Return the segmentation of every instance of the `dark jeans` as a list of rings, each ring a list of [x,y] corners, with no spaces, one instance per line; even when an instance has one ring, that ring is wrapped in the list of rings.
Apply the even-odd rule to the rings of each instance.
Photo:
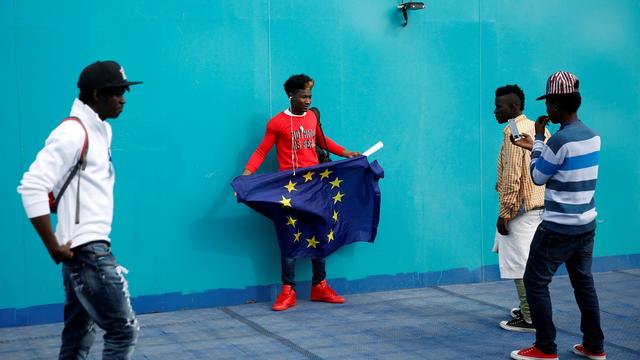
[[[552,320],[552,307],[550,299],[548,286],[559,266],[564,262],[568,272],[577,304],[581,312],[581,323],[580,328],[583,334],[583,344],[587,350],[596,353],[603,352],[603,343],[604,337],[600,324],[600,318],[599,305],[591,271],[595,231],[574,235],[567,235],[553,232],[540,225],[537,229],[530,247],[530,252],[524,276],[524,281],[533,324],[536,329],[536,340],[535,344],[543,353],[557,354],[557,347],[555,343],[556,329]]]
[[[122,273],[122,268],[117,264],[108,244],[103,242],[92,242],[77,248],[72,249],[74,256],[73,260],[63,264],[63,277],[66,299],[64,307],[64,327],[59,359],[86,359],[95,336],[95,323],[105,331],[104,340],[103,359],[130,359],[133,353],[139,327],[130,303],[127,283]]]
[[[290,285],[295,288],[295,269],[296,259],[292,258],[281,257],[281,263],[282,273],[281,280],[284,285]],[[326,272],[325,267],[326,261],[323,257],[323,259],[312,259],[312,284],[316,285],[323,281],[326,277]]]

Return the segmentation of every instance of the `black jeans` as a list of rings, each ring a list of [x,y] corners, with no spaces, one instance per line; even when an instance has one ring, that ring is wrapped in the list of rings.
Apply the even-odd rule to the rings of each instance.
[[[536,347],[545,353],[557,354],[557,347],[555,343],[556,329],[552,320],[552,307],[550,299],[548,286],[559,266],[565,263],[574,292],[575,299],[581,312],[581,323],[580,328],[583,334],[583,344],[587,350],[596,353],[604,352],[603,343],[604,337],[600,323],[599,305],[591,271],[595,231],[574,235],[561,234],[548,230],[541,224],[537,229],[530,247],[530,252],[524,276],[524,281],[533,324],[536,329]]]
[[[291,258],[281,257],[281,263],[282,273],[281,280],[284,285],[289,285],[295,288],[295,268],[296,258]],[[322,259],[312,259],[312,284],[316,285],[321,282],[326,278],[326,274],[325,267],[326,261],[323,257]]]

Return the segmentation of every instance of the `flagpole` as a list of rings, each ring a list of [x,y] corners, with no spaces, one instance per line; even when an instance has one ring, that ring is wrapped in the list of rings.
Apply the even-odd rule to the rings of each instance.
[[[377,142],[377,143],[363,153],[364,156],[369,156],[381,149],[384,146],[382,142],[380,141]]]

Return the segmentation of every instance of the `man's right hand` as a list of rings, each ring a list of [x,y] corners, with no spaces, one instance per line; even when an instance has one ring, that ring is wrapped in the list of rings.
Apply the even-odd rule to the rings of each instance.
[[[64,262],[72,260],[74,255],[71,249],[71,240],[64,245],[57,245],[53,248],[48,251],[52,259],[58,264],[61,262]]]
[[[533,146],[534,142],[533,138],[528,134],[526,133],[521,133],[519,139],[517,140],[514,139],[513,135],[510,136],[510,139],[511,143],[522,148],[529,150],[531,150]]]
[[[46,247],[52,259],[58,264],[61,262],[73,259],[73,253],[71,250],[71,240],[64,245],[59,245],[51,224],[50,214],[46,214],[37,217],[29,218]]]
[[[348,158],[353,158],[361,155],[361,153],[356,151],[357,152],[350,151],[345,149],[342,154],[343,157]]]

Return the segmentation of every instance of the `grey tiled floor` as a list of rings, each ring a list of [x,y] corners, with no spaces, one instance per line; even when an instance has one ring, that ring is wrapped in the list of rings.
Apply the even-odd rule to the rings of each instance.
[[[142,315],[138,317],[142,327],[134,359],[508,359],[511,350],[530,345],[534,339],[532,334],[507,332],[497,327],[498,321],[507,319],[509,309],[516,305],[515,289],[511,280],[487,283],[445,286],[351,295],[346,295],[347,303],[340,305],[308,302],[305,294],[299,294],[297,306],[285,312],[272,312],[268,303]],[[594,274],[600,300],[602,323],[606,338],[605,348],[609,359],[640,359],[640,269]],[[45,325],[0,329],[0,359],[55,359],[57,354],[62,323]],[[557,276],[552,283],[551,292],[558,335],[559,356],[563,359],[579,359],[570,350],[572,344],[580,342],[579,314],[567,276]],[[100,359],[102,343],[99,335],[88,358]]]

